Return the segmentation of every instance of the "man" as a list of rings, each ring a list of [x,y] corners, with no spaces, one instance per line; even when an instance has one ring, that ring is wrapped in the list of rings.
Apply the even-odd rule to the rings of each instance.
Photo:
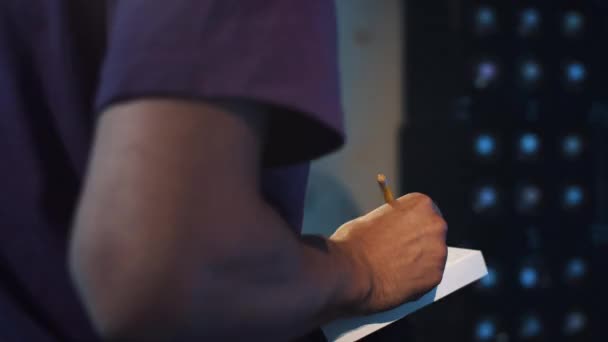
[[[308,161],[338,147],[342,142],[336,61],[334,4],[325,0],[172,0],[86,1],[70,0],[7,0],[0,2],[0,105],[2,116],[0,127],[1,176],[0,308],[2,341],[94,341],[98,339],[136,341],[243,340],[267,341],[295,339],[336,318],[388,309],[422,294],[440,281],[446,257],[446,225],[427,196],[412,193],[342,226],[331,239],[299,235]]]

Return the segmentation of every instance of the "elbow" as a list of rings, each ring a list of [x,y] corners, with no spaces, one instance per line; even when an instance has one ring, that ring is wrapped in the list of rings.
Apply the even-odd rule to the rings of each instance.
[[[70,274],[79,296],[98,335],[105,341],[125,341],[142,340],[151,341],[172,339],[167,335],[171,329],[171,321],[178,316],[175,304],[167,305],[171,301],[160,298],[159,294],[165,295],[175,290],[167,287],[167,282],[155,282],[151,273],[137,272],[132,269],[138,267],[142,270],[147,269],[144,265],[121,259],[130,257],[128,253],[101,243],[91,243],[75,238],[71,243],[68,261]]]
[[[125,340],[128,334],[127,327],[131,326],[128,311],[134,311],[129,302],[121,302],[120,295],[114,288],[124,288],[127,284],[119,284],[120,280],[115,278],[115,274],[108,271],[102,256],[112,253],[103,253],[98,246],[83,246],[80,241],[73,241],[71,245],[68,260],[69,271],[79,297],[97,334],[105,341],[116,341]]]
[[[150,263],[143,262],[129,267],[120,264],[110,269],[106,263],[124,253],[99,246],[82,248],[77,243],[70,248],[69,265],[71,275],[81,299],[97,334],[105,341],[175,341],[200,339],[199,337],[222,336],[233,334],[226,326],[215,324],[204,324],[213,321],[212,317],[222,313],[223,306],[216,298],[225,298],[225,293],[220,293],[205,286],[210,280],[196,279],[179,272],[169,274],[161,271],[151,272]]]

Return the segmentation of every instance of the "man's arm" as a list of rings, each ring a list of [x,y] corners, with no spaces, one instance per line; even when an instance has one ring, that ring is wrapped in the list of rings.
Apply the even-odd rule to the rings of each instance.
[[[141,100],[112,107],[100,117],[86,184],[76,219],[71,243],[70,266],[79,290],[98,330],[105,338],[159,340],[190,337],[231,339],[282,340],[296,337],[345,312],[361,291],[355,288],[350,262],[334,249],[330,241],[305,242],[295,235],[273,209],[262,199],[259,182],[265,121],[263,109],[246,104],[234,105],[230,108],[180,100]]]
[[[441,279],[447,253],[445,238],[447,226],[428,197],[420,194],[409,194],[345,224],[329,239],[296,236],[270,205],[263,200],[259,184],[265,117],[263,108],[244,103],[220,106],[177,100],[141,100],[112,107],[100,119],[89,171],[76,219],[70,249],[70,267],[77,286],[99,332],[107,339],[153,341],[203,339],[289,340],[333,319],[346,315],[371,313],[389,309],[426,292],[438,284]]]

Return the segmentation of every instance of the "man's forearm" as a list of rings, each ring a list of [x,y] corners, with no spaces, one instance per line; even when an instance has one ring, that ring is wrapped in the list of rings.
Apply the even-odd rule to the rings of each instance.
[[[348,313],[349,308],[363,292],[361,284],[355,280],[356,266],[333,242],[320,237],[298,238],[272,208],[265,206],[252,218],[251,237],[247,239],[234,238],[234,248],[228,249],[229,244],[217,249],[222,253],[211,255],[208,250],[200,252],[187,250],[187,245],[178,251],[181,255],[161,255],[177,249],[154,246],[138,246],[144,251],[151,251],[149,256],[139,257],[140,263],[121,270],[119,264],[112,270],[117,274],[128,274],[128,278],[106,274],[89,275],[93,272],[104,272],[95,261],[116,257],[126,251],[107,249],[100,254],[90,250],[79,256],[94,261],[86,266],[74,267],[81,288],[90,288],[93,278],[115,283],[97,294],[85,290],[85,296],[102,335],[111,340],[188,340],[192,338],[243,340],[286,340],[297,337],[330,320]],[[175,260],[176,264],[163,266],[160,260]],[[108,310],[98,310],[99,306],[114,307]]]
[[[360,291],[355,286],[354,272],[352,264],[347,258],[332,242],[320,237],[307,236],[289,248],[289,243],[284,244],[281,250],[273,249],[266,254],[242,255],[243,264],[218,270],[212,276],[217,286],[215,290],[202,289],[206,298],[201,304],[201,315],[192,317],[197,327],[190,329],[197,337],[275,341],[282,341],[297,337],[325,323],[349,313],[349,307],[355,303]],[[252,258],[259,261],[251,262]],[[210,307],[217,308],[210,311]]]
[[[204,328],[203,334],[211,334],[206,337],[258,340],[277,340],[282,341],[297,337],[329,321],[348,314],[351,306],[355,303],[361,291],[356,285],[352,263],[332,242],[321,237],[307,236],[297,242],[300,246],[287,250],[269,252],[269,260],[252,263],[245,263],[246,270],[233,271],[228,269],[215,273],[214,278],[219,282],[218,291],[209,291],[208,298],[203,305],[201,317],[195,317],[193,322],[209,322],[212,326]],[[214,313],[208,310],[209,300],[213,302],[212,306],[218,308]],[[222,317],[221,324],[213,320]]]

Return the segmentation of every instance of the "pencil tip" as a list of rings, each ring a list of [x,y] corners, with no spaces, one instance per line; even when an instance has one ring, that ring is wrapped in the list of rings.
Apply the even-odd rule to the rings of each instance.
[[[378,182],[383,184],[386,183],[386,176],[383,174],[381,173],[377,175],[377,180]]]

